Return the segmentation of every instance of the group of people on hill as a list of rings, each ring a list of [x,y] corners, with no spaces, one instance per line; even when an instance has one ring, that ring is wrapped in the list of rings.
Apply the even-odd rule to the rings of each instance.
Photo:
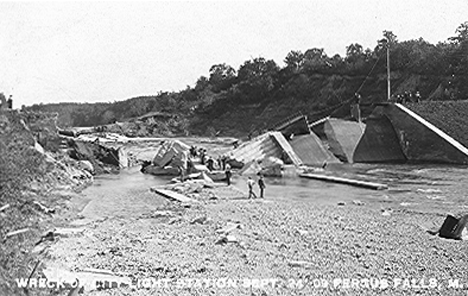
[[[397,94],[392,96],[392,100],[398,103],[408,103],[406,102],[419,103],[421,100],[421,96],[419,92],[419,91],[414,92],[414,93],[410,91],[405,91],[405,92],[401,94]]]

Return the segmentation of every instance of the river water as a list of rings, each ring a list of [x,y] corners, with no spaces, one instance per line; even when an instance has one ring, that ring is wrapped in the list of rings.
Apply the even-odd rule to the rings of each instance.
[[[324,204],[351,203],[357,200],[363,202],[368,206],[380,208],[402,208],[425,212],[442,212],[459,208],[461,212],[467,209],[468,187],[468,170],[465,166],[415,165],[382,165],[354,164],[352,165],[332,165],[326,169],[336,175],[387,184],[388,190],[374,190],[296,177],[274,178],[266,178],[266,199],[281,201],[297,201]],[[157,210],[163,204],[164,199],[149,190],[150,187],[166,184],[173,177],[147,175],[140,172],[138,166],[123,170],[117,175],[106,175],[96,177],[94,184],[84,191],[83,195],[91,200],[84,209],[82,215],[92,220],[108,217],[134,217]],[[234,176],[233,185],[247,193],[246,176]]]

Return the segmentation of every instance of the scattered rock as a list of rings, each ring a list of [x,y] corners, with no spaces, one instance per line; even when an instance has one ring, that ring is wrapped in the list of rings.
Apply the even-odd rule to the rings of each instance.
[[[237,238],[235,236],[231,235],[227,235],[222,237],[215,243],[218,244],[234,243],[238,242]]]
[[[392,212],[391,210],[382,210],[382,214],[380,215],[385,216],[391,216]]]
[[[227,234],[234,230],[234,229],[242,227],[241,226],[241,225],[237,223],[232,223],[228,222],[228,224],[224,227],[220,229],[216,230],[216,233],[220,233]]]
[[[431,200],[438,200],[445,199],[445,197],[444,196],[436,195],[427,195],[426,197]]]
[[[338,206],[342,206],[346,205],[346,202],[342,201],[341,201],[337,203]]]
[[[417,189],[416,191],[419,193],[423,193],[427,194],[434,193],[439,193],[443,192],[439,189]]]
[[[31,251],[32,254],[40,254],[44,252],[48,247],[48,246],[43,244],[39,244],[35,246]]]
[[[39,202],[37,201],[33,201],[33,205],[34,204],[42,211],[46,214],[50,214],[55,213],[55,208],[50,208],[45,206]]]
[[[289,261],[288,264],[292,267],[311,267],[313,264],[311,262],[305,261]]]
[[[155,211],[151,214],[152,219],[153,218],[173,217],[173,213],[169,211],[159,210]]]
[[[67,237],[78,234],[82,234],[85,230],[85,228],[56,228],[53,232],[54,235],[58,236]]]
[[[353,204],[358,206],[362,206],[366,204],[365,203],[359,200],[353,200]]]
[[[207,216],[200,216],[202,217],[198,217],[191,221],[190,224],[204,224],[208,220]]]
[[[78,162],[78,167],[83,170],[85,170],[90,173],[93,174],[95,173],[95,170],[93,164],[88,160],[81,160],[79,161]]]
[[[1,212],[9,208],[10,206],[10,204],[7,204],[5,205],[0,208],[0,212]]]
[[[303,236],[308,234],[309,232],[305,230],[300,229],[296,229],[296,231],[299,235]]]

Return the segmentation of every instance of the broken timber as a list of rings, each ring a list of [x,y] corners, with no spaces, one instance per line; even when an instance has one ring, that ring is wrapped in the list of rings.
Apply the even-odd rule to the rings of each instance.
[[[10,232],[5,235],[5,239],[15,235],[21,234],[27,232],[31,230],[28,228],[24,228],[22,229]]]
[[[368,188],[372,189],[377,190],[387,189],[389,187],[385,184],[377,183],[357,180],[331,176],[326,175],[314,174],[300,174],[300,177],[319,180],[337,183],[345,184],[360,187]]]
[[[162,189],[154,187],[151,187],[151,191],[156,193],[166,198],[178,201],[184,203],[186,203],[197,202],[193,199],[189,198],[186,196],[175,192],[170,190]]]

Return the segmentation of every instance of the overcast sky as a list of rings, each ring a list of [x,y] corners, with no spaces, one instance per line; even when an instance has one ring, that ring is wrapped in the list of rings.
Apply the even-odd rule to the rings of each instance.
[[[324,48],[329,57],[337,53],[343,56],[347,45],[357,43],[373,50],[384,29],[393,31],[400,41],[421,38],[435,44],[455,35],[456,28],[468,19],[468,0],[396,0],[388,1],[364,0],[253,1],[217,1],[88,2],[0,2],[0,92],[13,96],[15,106],[67,101],[80,102],[114,101],[142,95],[151,95],[161,91],[177,91],[193,85],[201,75],[208,76],[210,66],[225,62],[236,69],[247,60],[257,57],[272,59],[281,67],[286,54],[292,50],[304,51],[313,47]]]

